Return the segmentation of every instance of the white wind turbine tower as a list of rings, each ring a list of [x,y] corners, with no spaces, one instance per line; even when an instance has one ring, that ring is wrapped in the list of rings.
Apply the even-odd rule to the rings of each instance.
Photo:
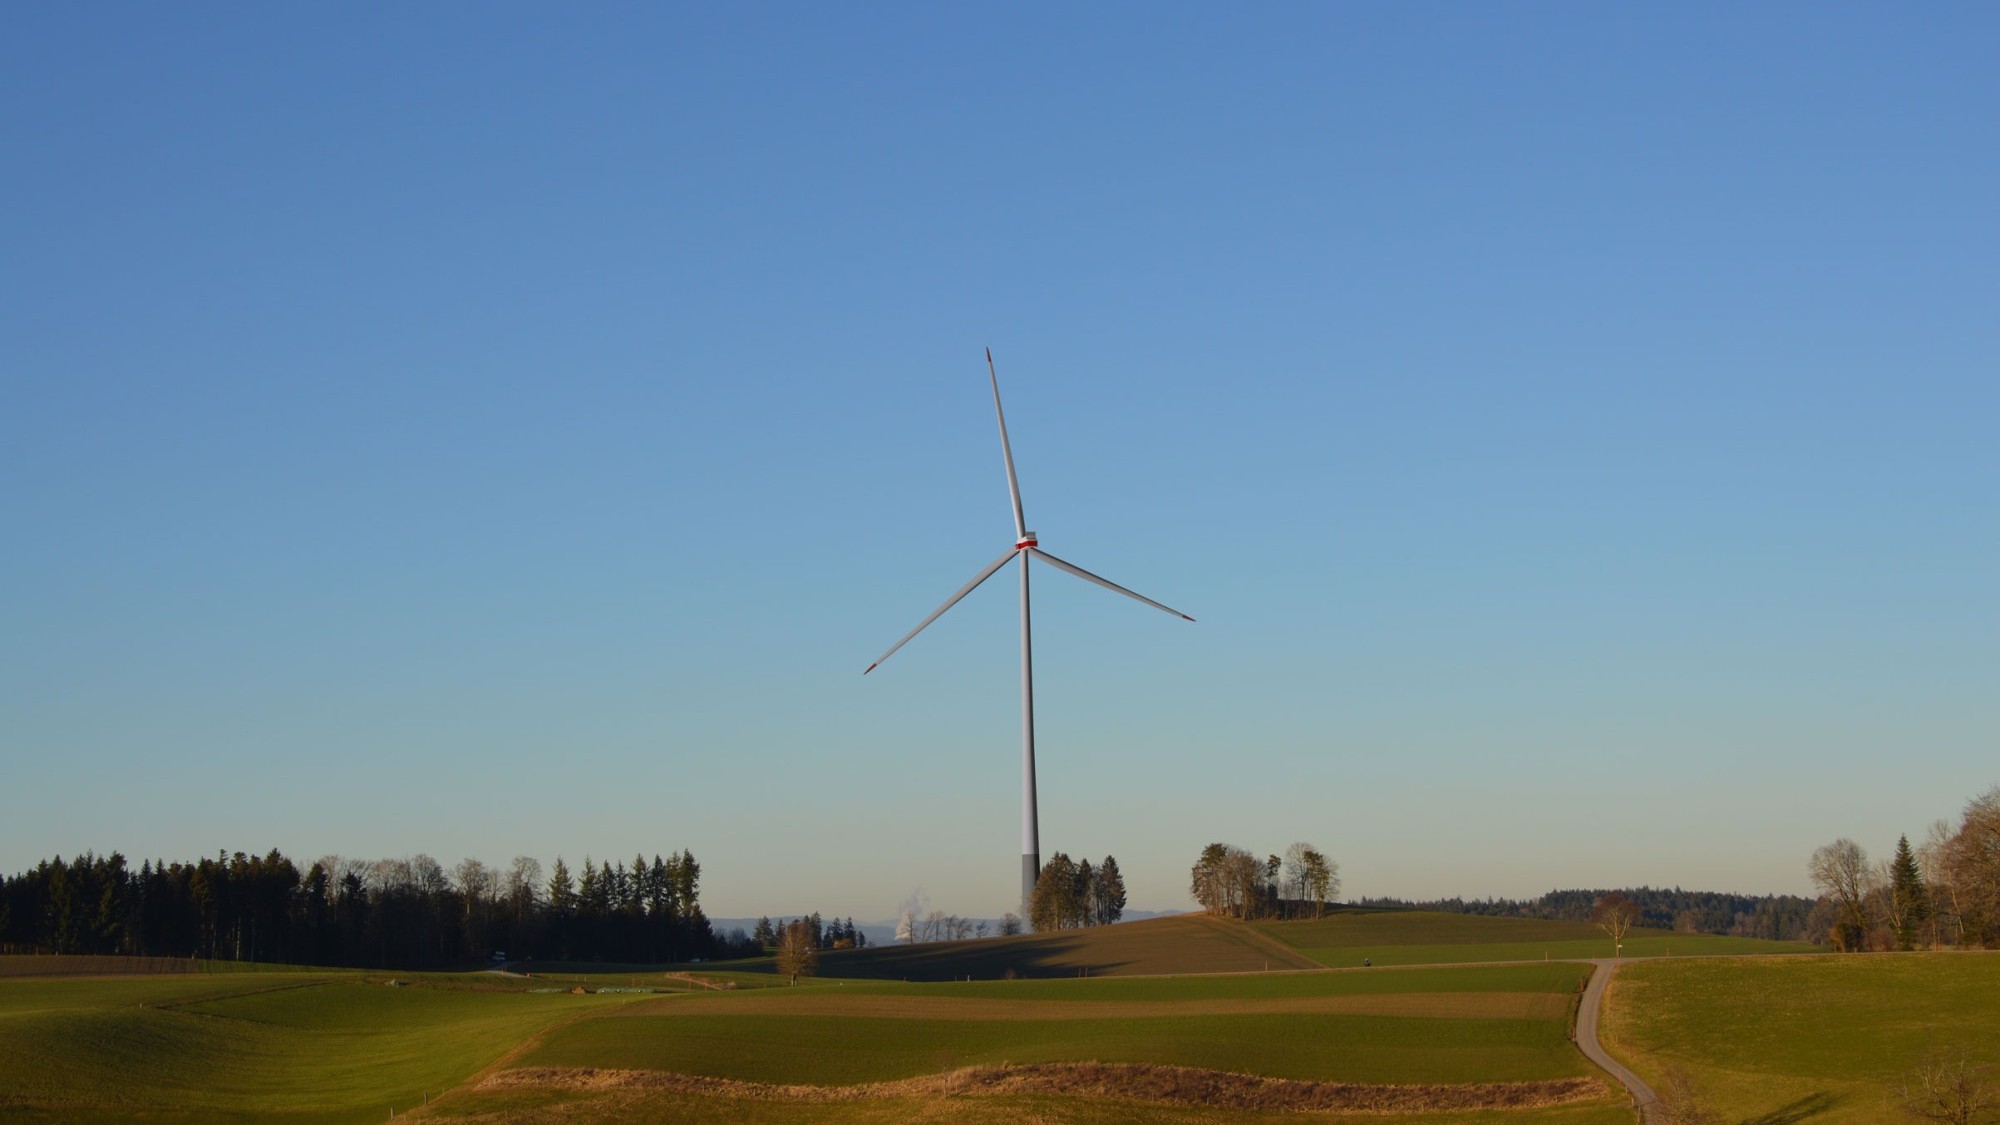
[[[1022,717],[1022,918],[1026,920],[1040,866],[1035,775],[1029,557],[1190,622],[1195,619],[1040,550],[1035,533],[1026,529],[1019,487],[997,386],[997,378],[989,348],[986,352],[1014,518],[1015,544],[983,569],[865,670],[866,675],[1013,559],[1020,558],[1020,621]]]

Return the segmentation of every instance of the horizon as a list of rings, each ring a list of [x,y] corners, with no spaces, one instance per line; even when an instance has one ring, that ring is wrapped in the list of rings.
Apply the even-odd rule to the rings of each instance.
[[[1016,601],[989,581],[865,679],[867,662],[1011,540],[1013,528],[982,349],[993,349],[1028,525],[1053,554],[1190,614],[1193,626],[1052,575],[1034,591],[1041,853],[1119,857],[1133,903],[1170,910],[1211,840],[1270,854],[1308,840],[1340,864],[1344,897],[1527,898],[1551,887],[1669,886],[1806,895],[1812,849],[1845,836],[1879,857],[2000,782],[2000,318],[2000,160],[1985,126],[2000,98],[1992,7],[1623,11],[1567,3],[1544,9],[961,10],[537,11],[14,8],[0,37],[0,128],[18,173],[0,184],[0,518],[7,624],[0,631],[0,871],[81,852],[186,861],[227,851],[552,861],[692,851],[709,914],[754,917],[783,902],[877,918],[920,887],[946,912],[996,918],[1019,893]]]

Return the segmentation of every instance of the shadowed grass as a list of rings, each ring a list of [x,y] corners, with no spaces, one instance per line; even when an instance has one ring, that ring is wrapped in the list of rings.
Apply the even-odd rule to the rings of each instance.
[[[818,971],[822,977],[916,981],[1031,979],[1230,972],[1243,973],[1320,967],[1307,956],[1241,923],[1190,914],[1109,926],[972,941],[880,946],[823,953]],[[772,972],[768,958],[728,965]]]

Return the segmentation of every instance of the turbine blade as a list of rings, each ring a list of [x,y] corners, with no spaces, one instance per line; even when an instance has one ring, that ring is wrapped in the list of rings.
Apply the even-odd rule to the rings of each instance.
[[[1017,549],[1010,549],[982,570],[919,624],[892,646],[864,671],[864,675],[871,672],[928,626],[996,572],[1018,553]]]
[[[1025,538],[1026,528],[1020,492],[997,385],[997,373],[988,347],[986,352],[1003,449],[1003,454],[1016,528],[1017,542]]]
[[[1049,564],[1080,578],[1129,597],[1148,605],[1191,622],[1196,620],[1181,612],[1073,565],[1037,548],[1026,548],[1027,551]]]

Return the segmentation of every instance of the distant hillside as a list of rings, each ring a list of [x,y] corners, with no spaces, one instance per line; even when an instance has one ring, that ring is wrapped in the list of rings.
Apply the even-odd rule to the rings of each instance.
[[[1659,930],[1785,941],[1811,940],[1825,933],[1826,925],[1812,919],[1816,900],[1790,895],[1752,895],[1642,887],[1616,889],[1640,907],[1643,926]],[[1465,900],[1458,898],[1414,902],[1393,898],[1361,899],[1356,906],[1410,909],[1449,913],[1586,922],[1593,904],[1610,890],[1602,889],[1555,890],[1531,900],[1503,899]]]

